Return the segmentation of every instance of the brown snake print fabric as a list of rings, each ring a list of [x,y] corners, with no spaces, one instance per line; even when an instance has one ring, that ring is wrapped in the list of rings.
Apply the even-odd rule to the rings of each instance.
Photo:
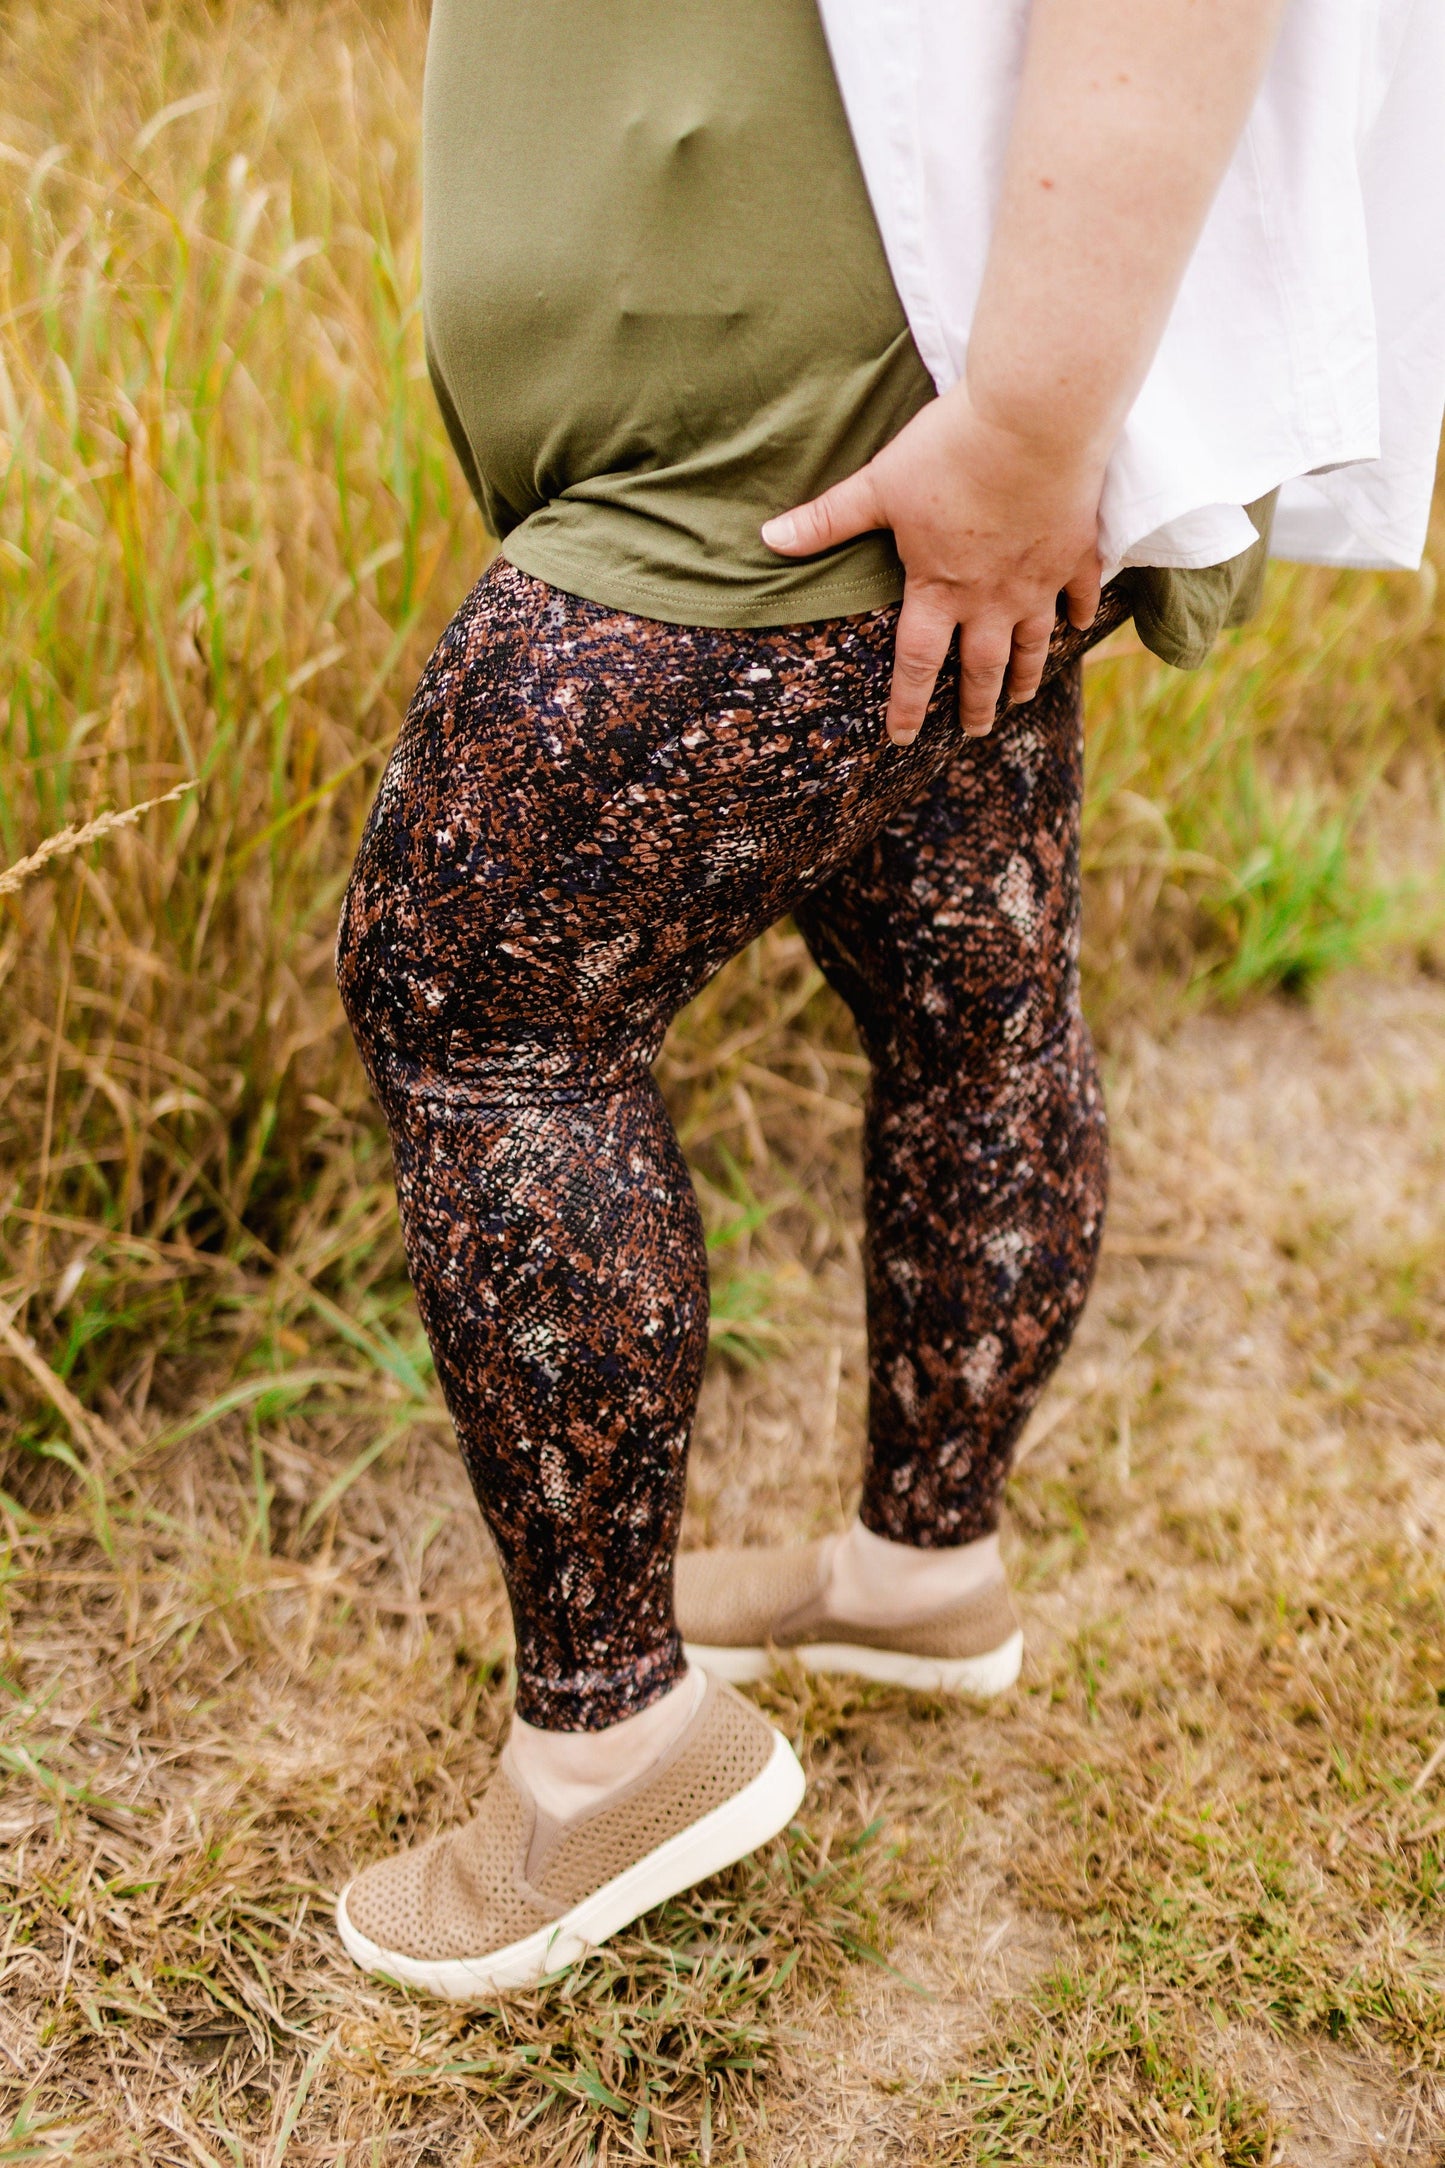
[[[979,742],[960,735],[951,662],[915,745],[897,751],[882,731],[897,611],[768,630],[717,630],[646,621],[564,594],[498,560],[461,607],[428,664],[371,812],[344,907],[337,967],[347,1012],[390,1129],[410,1271],[466,1464],[504,1566],[516,1624],[519,1714],[550,1729],[597,1729],[649,1704],[681,1675],[671,1589],[688,1439],[707,1343],[707,1266],[696,1200],[650,1068],[672,1016],[753,936],[791,910],[823,970],[852,1008],[874,1069],[865,1141],[871,1435],[861,1514],[878,1534],[920,1546],[958,1545],[994,1527],[1012,1445],[1081,1312],[1100,1239],[1106,1172],[1104,1112],[1077,996],[1080,650],[1125,614],[1110,595],[1091,635],[1063,634],[1043,691]]]

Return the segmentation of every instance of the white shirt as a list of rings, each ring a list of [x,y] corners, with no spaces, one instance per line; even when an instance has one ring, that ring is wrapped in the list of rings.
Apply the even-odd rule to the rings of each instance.
[[[1376,567],[1416,567],[1423,551],[1445,400],[1445,0],[1291,0],[1275,55],[1187,271],[1160,346],[1110,463],[1101,504],[1101,552],[1109,572],[1128,563],[1194,567],[1228,560],[1256,539],[1240,507],[1283,485],[1272,546],[1293,560]],[[819,0],[836,73],[896,285],[921,355],[941,392],[959,378],[985,261],[1025,44],[1030,0]]]

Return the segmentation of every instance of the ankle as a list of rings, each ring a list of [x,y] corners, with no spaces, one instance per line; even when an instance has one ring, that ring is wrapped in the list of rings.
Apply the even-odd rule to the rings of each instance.
[[[927,1549],[883,1539],[856,1519],[835,1542],[829,1562],[828,1608],[835,1616],[859,1625],[902,1625],[946,1609],[1003,1575],[998,1534],[992,1533],[961,1546]]]
[[[544,1813],[564,1822],[595,1810],[611,1795],[647,1772],[671,1747],[696,1712],[706,1687],[705,1673],[691,1665],[685,1675],[669,1692],[640,1712],[595,1732],[563,1732],[540,1729],[514,1714],[507,1750],[513,1769]]]

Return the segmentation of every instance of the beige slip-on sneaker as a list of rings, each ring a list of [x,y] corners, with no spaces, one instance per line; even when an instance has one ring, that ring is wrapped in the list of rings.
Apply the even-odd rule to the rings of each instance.
[[[687,1655],[707,1670],[734,1682],[762,1679],[771,1672],[776,1652],[793,1651],[807,1669],[847,1673],[918,1690],[992,1696],[1014,1684],[1021,1667],[1023,1641],[1002,1575],[948,1608],[902,1627],[858,1626],[829,1616],[824,1602],[833,1537],[802,1546],[706,1550],[681,1554],[677,1563],[675,1608]]]
[[[746,1855],[787,1825],[804,1796],[804,1774],[788,1742],[742,1697],[710,1677],[702,1701],[680,1736],[653,1767],[591,1814],[560,1822],[539,1810],[505,1750],[470,1823],[366,1869],[343,1889],[337,1905],[337,1928],[356,1964],[449,2000],[482,2001],[561,1969],[654,1906]]]

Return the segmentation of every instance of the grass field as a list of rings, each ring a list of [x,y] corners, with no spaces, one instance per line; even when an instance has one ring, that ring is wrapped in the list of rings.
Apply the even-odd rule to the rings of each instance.
[[[1430,567],[1418,578],[1274,571],[1266,613],[1190,679],[1114,640],[1091,662],[1086,965],[1120,1147],[1109,1259],[1080,1343],[1036,1419],[1011,1496],[1011,1554],[1031,1637],[1023,1685],[990,1714],[780,1676],[764,1695],[809,1762],[809,1800],[789,1838],[500,2018],[440,2012],[360,1981],[339,1961],[326,1906],[350,1863],[463,1813],[506,1719],[505,1640],[497,1580],[457,1464],[402,1269],[385,1151],[330,982],[331,936],[350,851],[421,661],[488,549],[445,448],[421,366],[415,150],[424,18],[403,5],[60,0],[0,16],[0,955],[4,1000],[0,1292],[0,2162],[383,2163],[579,2162],[1257,2164],[1445,2159],[1445,2027],[1437,1888],[1445,1868],[1445,1395],[1442,615]],[[694,1541],[831,1525],[847,1510],[862,1426],[856,1153],[862,1061],[795,936],[780,928],[731,966],[673,1031],[661,1065],[713,1236],[715,1344],[693,1474]]]

